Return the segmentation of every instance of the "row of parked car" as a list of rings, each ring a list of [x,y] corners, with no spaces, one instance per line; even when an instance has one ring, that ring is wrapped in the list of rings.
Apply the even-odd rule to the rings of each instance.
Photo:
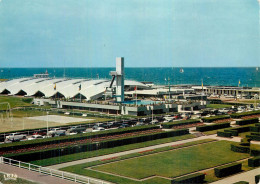
[[[96,132],[101,131],[112,129],[117,129],[130,127],[147,125],[151,124],[155,124],[164,122],[168,122],[172,120],[177,118],[181,118],[181,116],[177,115],[173,116],[167,115],[169,116],[157,116],[153,118],[150,118],[152,117],[136,119],[126,120],[107,122],[98,123],[90,124],[86,124],[68,127],[52,128],[50,128],[47,132],[47,129],[43,129],[35,131],[32,133],[22,134],[24,133],[12,133],[7,136],[5,136],[5,142],[14,142],[28,140],[41,139],[49,137],[63,136],[68,135],[74,135],[80,133]]]

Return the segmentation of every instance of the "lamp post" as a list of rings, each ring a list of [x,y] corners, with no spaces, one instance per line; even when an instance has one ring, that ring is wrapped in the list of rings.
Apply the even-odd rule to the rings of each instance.
[[[49,117],[48,119],[49,112],[47,112],[47,131],[46,135],[48,136],[48,125]]]

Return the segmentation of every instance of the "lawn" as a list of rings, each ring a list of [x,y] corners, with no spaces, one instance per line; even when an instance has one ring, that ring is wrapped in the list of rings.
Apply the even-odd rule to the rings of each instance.
[[[160,144],[182,140],[194,138],[194,135],[189,134],[187,135],[179,136],[161,139],[154,140],[145,142],[132,144],[110,148],[103,149],[92,151],[83,152],[79,153],[71,154],[63,156],[55,157],[47,159],[38,160],[30,162],[33,164],[44,166],[60,164],[63,163],[77,160],[89,158],[99,156],[115,153],[130,150]]]
[[[27,98],[17,97],[1,96],[0,97],[0,103],[7,102],[10,104],[11,108],[18,107],[34,106],[30,103],[32,102],[32,98]],[[0,110],[4,109],[4,110],[6,109],[6,105],[1,105],[0,108]]]
[[[209,104],[205,107],[209,108],[213,108],[217,109],[224,108],[228,108],[232,107],[232,105],[224,104]]]
[[[94,167],[95,170],[104,171],[106,172],[138,179],[146,178],[150,176],[161,176],[171,178],[182,175],[201,170],[223,164],[249,157],[248,154],[237,153],[230,151],[230,142],[226,141],[219,141],[187,148],[171,151],[169,151],[157,154],[145,156],[112,163]]]

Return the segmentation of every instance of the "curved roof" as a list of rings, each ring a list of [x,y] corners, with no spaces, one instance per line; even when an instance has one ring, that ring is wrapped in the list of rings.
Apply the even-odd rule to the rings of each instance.
[[[111,80],[101,79],[94,80],[90,79],[80,79],[58,78],[19,78],[21,79],[16,79],[0,82],[0,94],[7,90],[10,95],[16,95],[20,93],[25,94],[28,96],[34,96],[38,93],[44,94],[42,95],[46,97],[51,97],[58,93],[62,95],[66,98],[71,98],[76,96],[80,94],[86,98],[91,99],[99,95],[103,94],[106,88],[109,87]],[[147,86],[142,83],[135,81],[129,80],[125,80],[125,86],[136,86],[140,89],[141,88],[147,88]],[[78,89],[81,84],[81,90]],[[56,87],[56,89],[53,88]]]

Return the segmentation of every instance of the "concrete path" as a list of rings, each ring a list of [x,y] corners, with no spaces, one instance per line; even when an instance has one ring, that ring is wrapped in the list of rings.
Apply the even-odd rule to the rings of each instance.
[[[163,147],[186,143],[201,140],[208,139],[225,140],[237,142],[240,142],[241,139],[238,137],[230,138],[226,138],[218,137],[215,135],[210,135],[208,136],[203,136],[195,138],[184,140],[173,142],[161,144],[153,146],[146,147],[132,150],[126,151],[121,152],[107,155],[89,158],[75,161],[59,164],[51,166],[49,166],[49,168],[58,169],[65,167],[66,167],[79,164],[95,161],[109,158],[114,157],[118,157],[124,155],[130,154],[153,149],[161,148]]]
[[[240,181],[246,181],[250,183],[248,184],[255,184],[255,175],[259,175],[260,173],[260,168],[257,168],[246,172],[240,173],[242,174],[237,174],[223,179],[212,183],[210,184],[230,184]],[[260,181],[259,182],[260,184]]]
[[[31,181],[36,183],[45,184],[75,184],[75,182],[70,181],[52,176],[48,175],[46,175],[36,172],[30,171],[26,169],[16,167],[5,164],[0,164],[0,172],[8,174],[15,174],[20,178]]]

